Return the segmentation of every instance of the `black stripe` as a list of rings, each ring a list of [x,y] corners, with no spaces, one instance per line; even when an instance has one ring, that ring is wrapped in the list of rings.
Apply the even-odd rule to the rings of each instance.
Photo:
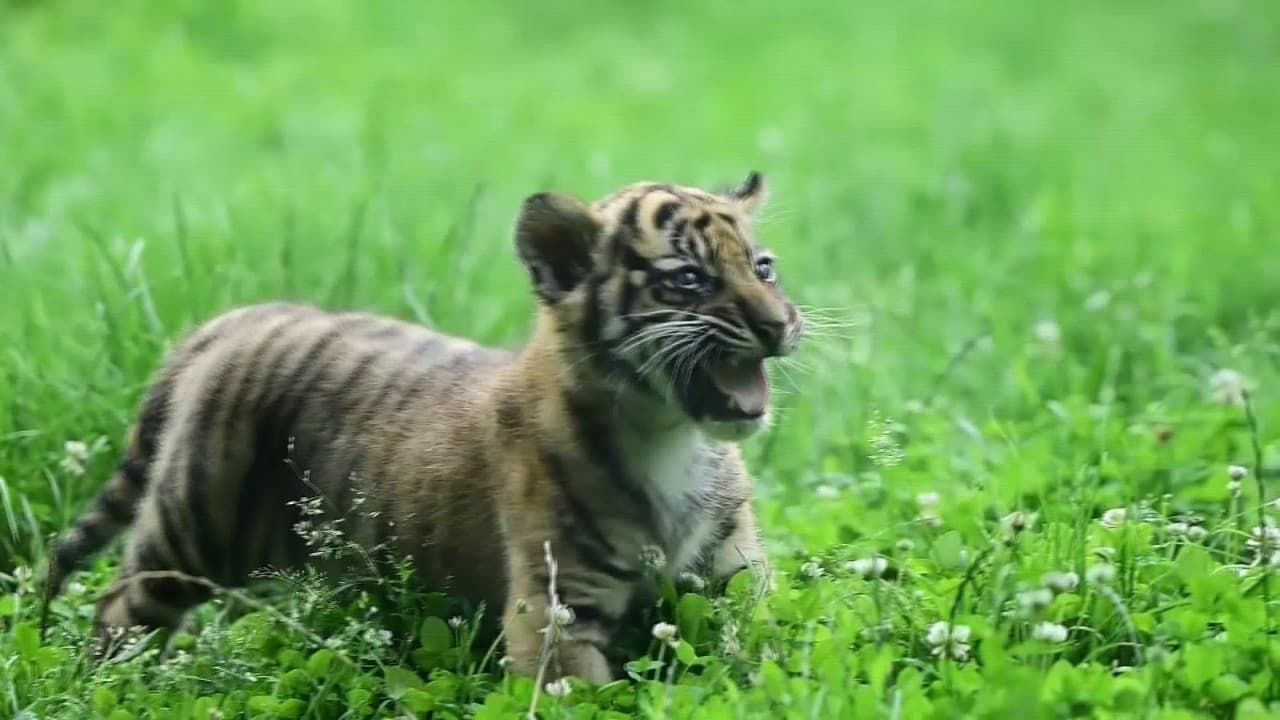
[[[657,272],[650,262],[636,251],[634,247],[629,246],[625,246],[622,252],[621,261],[625,269],[629,271],[645,271],[650,277]]]
[[[135,506],[132,500],[121,496],[116,488],[109,486],[98,496],[96,503],[98,509],[114,520],[121,524],[127,524],[134,518]]]
[[[590,279],[587,286],[587,297],[585,301],[585,314],[580,324],[581,338],[591,352],[590,362],[605,375],[616,373],[634,387],[652,396],[658,392],[649,386],[633,367],[624,362],[610,351],[601,351],[602,309],[600,305],[600,289],[607,276],[598,276]]]
[[[282,461],[287,452],[287,440],[281,442],[278,436],[269,429],[259,428],[253,443],[253,455],[240,484],[240,492],[237,500],[232,538],[237,547],[237,552],[233,554],[228,563],[232,582],[237,584],[248,578],[249,574],[263,563],[262,548],[255,548],[249,540],[259,523],[263,511],[275,511],[284,507],[277,508],[274,501],[280,485],[288,481],[280,475],[284,473]],[[268,522],[262,525],[272,525]]]
[[[681,218],[675,222],[670,236],[677,253],[685,257],[691,256],[692,254],[689,248],[686,232],[688,223],[686,218]]]
[[[656,229],[662,230],[671,219],[680,206],[679,202],[669,201],[660,205],[656,210],[653,216],[653,223]]]
[[[69,543],[64,541],[54,550],[54,558],[58,573],[64,577],[72,572],[79,569],[85,558],[81,542]]]
[[[145,580],[146,592],[150,598],[180,610],[203,601],[209,597],[210,591],[205,586],[171,577],[152,577]],[[144,541],[138,552],[137,565],[132,572],[167,571],[175,570],[153,543]]]
[[[226,570],[229,582],[242,583],[262,560],[260,548],[250,541],[252,531],[266,509],[274,490],[283,482],[284,461],[288,459],[288,433],[272,424],[265,410],[267,397],[273,390],[273,380],[293,344],[283,332],[288,332],[288,327],[272,327],[252,349],[252,368],[246,370],[237,386],[236,401],[228,414],[229,419],[252,419],[251,459],[237,485],[239,489],[232,529],[232,541],[236,546],[236,551],[228,553]],[[276,349],[275,355],[265,356],[273,345]]]
[[[397,415],[406,411],[408,407],[426,391],[429,386],[433,384],[433,379],[432,375],[424,372],[416,377],[412,383],[406,388],[400,398],[394,410]]]
[[[78,544],[82,549],[91,548],[90,553],[106,544],[114,535],[119,524],[108,514],[107,519],[113,522],[101,521],[80,522],[76,526],[82,538]]]
[[[592,345],[600,340],[601,326],[600,288],[605,278],[598,276],[594,276],[588,280],[585,302],[585,313],[581,325],[582,337],[587,344]]]
[[[137,456],[131,456],[125,458],[119,465],[118,471],[133,491],[140,492],[147,486],[149,462]]]
[[[567,504],[580,529],[596,544],[602,546],[608,554],[615,554],[615,549],[595,522],[591,510],[573,490],[564,461],[555,452],[543,451],[542,460],[559,492],[557,498]]]
[[[720,219],[728,224],[732,227],[736,229],[737,227],[737,222],[735,218],[730,214],[722,212],[717,212],[716,214]]]
[[[645,517],[652,517],[652,508],[649,498],[631,478],[625,467],[620,454],[609,434],[610,425],[606,419],[595,417],[593,412],[567,392],[564,401],[578,440],[586,450],[591,461],[600,469],[616,488],[626,496],[631,507],[635,508]]]
[[[738,529],[739,525],[737,516],[738,508],[735,508],[722,518],[713,537],[713,544],[718,545],[724,542]]]
[[[352,391],[361,389],[361,381],[366,377],[376,361],[385,355],[385,351],[374,351],[363,355],[341,380],[341,386],[330,390],[328,400],[329,418],[336,421],[332,426],[336,435],[342,430],[346,429],[341,421],[348,419],[348,415],[358,403],[360,395],[356,395],[356,402],[353,402]]]
[[[620,222],[623,226],[631,228],[636,227],[639,206],[641,201],[648,194],[642,194],[634,197],[630,200],[620,217]]]
[[[216,579],[221,579],[216,573],[221,565],[223,553],[209,501],[209,485],[212,480],[208,469],[204,464],[204,454],[195,454],[188,466],[187,481],[188,493],[187,508],[191,521],[199,564],[206,574]]]
[[[712,536],[698,552],[697,556],[700,562],[710,567],[714,555],[732,535],[738,529],[737,506],[726,515],[722,517]]]
[[[420,369],[411,358],[407,361],[402,360],[399,368],[388,378],[383,383],[376,393],[371,395],[369,401],[363,405],[357,406],[355,415],[358,419],[358,427],[362,428],[374,419],[390,395],[397,390],[401,389],[403,381],[410,373]],[[429,342],[419,343],[422,353],[431,345],[438,344],[439,340],[434,338]],[[414,354],[420,354],[416,349]]]
[[[403,389],[403,380],[412,373],[422,369],[417,363],[417,358],[442,342],[439,336],[430,336],[418,342],[406,357],[397,359],[399,365],[390,377],[384,379],[376,393],[366,394],[366,400],[348,409],[347,416],[353,421],[345,426],[349,436],[356,437],[381,413],[387,412],[384,405],[392,393]],[[359,472],[364,463],[363,443],[356,441],[350,457],[334,480],[336,491],[334,501],[343,512],[347,512],[351,487],[350,477],[352,473]],[[404,406],[398,405],[396,411],[401,413],[414,396],[408,393],[400,399]],[[424,371],[420,381],[427,376]]]
[[[152,385],[138,417],[136,433],[137,452],[147,461],[153,459],[158,447],[159,437],[168,421],[169,411],[169,401],[173,383],[172,370]]]
[[[711,217],[709,213],[704,212],[695,219],[693,223],[694,229],[700,233],[704,232],[711,222]]]
[[[221,333],[213,332],[208,332],[201,337],[193,339],[185,348],[185,360],[189,361],[202,353],[216,341],[222,338]]]
[[[174,516],[181,508],[174,500],[178,499],[170,495],[167,502],[159,502],[157,514],[162,536],[177,567],[181,571],[196,575],[203,575],[206,571],[196,560],[191,557],[186,546],[187,534]]]
[[[186,477],[186,508],[191,520],[197,554],[198,566],[215,579],[223,555],[222,548],[210,504],[210,484],[214,481],[208,466],[211,455],[210,439],[215,433],[215,428],[225,430],[225,419],[222,415],[222,409],[225,404],[231,379],[237,369],[237,365],[228,359],[223,359],[223,365],[214,381],[210,392],[201,405],[196,415],[195,444],[188,457]]]
[[[498,402],[496,410],[496,421],[501,431],[513,436],[521,435],[525,424],[521,405],[514,399],[510,397],[501,397]]]
[[[573,518],[575,531],[567,533],[579,560],[592,569],[624,582],[633,582],[642,576],[639,571],[618,564],[613,558],[617,553],[615,548],[595,521],[593,512],[572,488],[564,461],[556,453],[543,451],[542,459],[558,489],[557,498],[568,506],[568,514]]]
[[[219,480],[230,482],[231,478],[213,478],[208,468],[211,461],[224,468],[228,447],[210,447],[212,437],[220,437],[226,443],[230,425],[242,418],[248,405],[257,405],[257,397],[250,397],[246,387],[252,387],[251,378],[261,369],[257,362],[266,347],[276,342],[281,321],[262,333],[247,354],[248,367],[241,368],[230,358],[224,359],[213,388],[198,412],[196,418],[197,438],[188,463],[187,489],[189,510],[196,538],[197,549],[208,573],[221,573],[214,578],[233,578],[238,562],[234,553],[226,551],[223,540],[219,535],[210,498],[210,484]],[[291,314],[284,317],[285,322],[292,318]],[[236,542],[235,538],[226,538],[230,542]],[[244,489],[241,477],[241,495]]]
[[[622,292],[617,315],[623,318],[627,318],[625,325],[628,331],[634,326],[635,320],[628,318],[631,312],[640,289],[628,276],[621,279],[622,285]]]
[[[370,318],[361,316],[335,321],[334,325],[324,332],[309,345],[301,360],[288,376],[279,380],[280,392],[275,408],[279,413],[274,417],[281,422],[281,430],[290,431],[302,404],[310,397],[307,391],[326,369],[324,355],[329,351],[333,344],[360,324],[369,322]]]

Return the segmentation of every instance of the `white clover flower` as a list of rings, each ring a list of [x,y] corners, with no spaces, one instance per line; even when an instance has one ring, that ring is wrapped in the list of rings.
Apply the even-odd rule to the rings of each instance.
[[[1077,587],[1079,583],[1079,575],[1071,570],[1066,572],[1051,572],[1046,574],[1043,578],[1044,585],[1054,592],[1061,593],[1074,591]]]
[[[498,661],[497,663],[500,669],[506,669],[514,662],[514,658],[509,655],[503,655]]]
[[[1053,593],[1048,589],[1041,588],[1018,593],[1017,598],[1018,604],[1025,613],[1036,613],[1048,607],[1051,603],[1053,599]]]
[[[908,538],[901,538],[895,544],[895,550],[900,553],[906,554],[914,550],[915,546],[914,541]]]
[[[32,588],[32,580],[34,575],[31,569],[25,565],[21,565],[14,568],[11,573],[11,577],[15,584],[15,593],[19,595],[29,592]]]
[[[548,605],[546,611],[549,623],[553,626],[558,628],[568,626],[574,622],[575,615],[571,607],[563,604],[556,604],[554,605]]]
[[[656,545],[644,545],[640,551],[640,559],[643,565],[654,570],[660,570],[666,567],[667,561],[665,551],[660,547]]]
[[[1088,568],[1086,572],[1086,579],[1092,584],[1107,584],[1114,580],[1116,573],[1115,566],[1109,563],[1099,563]]]
[[[1238,481],[1243,480],[1248,474],[1248,469],[1241,465],[1233,464],[1228,466],[1228,474],[1230,479]]]
[[[669,644],[675,642],[678,630],[675,625],[664,622],[654,624],[651,630],[652,636],[659,641]]]
[[[1265,518],[1265,525],[1252,528],[1249,537],[1246,541],[1246,546],[1256,551],[1264,552],[1268,550],[1280,547],[1280,530],[1270,518]]]
[[[89,456],[89,449],[87,444],[83,442],[73,440],[64,442],[64,451],[67,457],[82,461],[87,460]]]
[[[460,628],[464,625],[464,621],[462,617],[458,616],[453,616],[448,620],[448,624],[452,629],[456,630]]]
[[[1187,538],[1192,541],[1198,541],[1204,539],[1207,535],[1207,531],[1203,526],[1197,525],[1190,525],[1187,529]]]
[[[801,565],[800,570],[803,575],[810,578],[817,578],[823,575],[825,571],[819,563],[812,560]]]
[[[545,692],[550,696],[558,698],[562,698],[566,697],[571,693],[572,689],[567,679],[562,678],[558,680],[546,683],[544,687]]]
[[[1060,643],[1065,641],[1068,636],[1068,629],[1063,625],[1047,621],[1036,624],[1033,629],[1032,634],[1033,638],[1043,641],[1053,643]]]
[[[76,596],[83,595],[87,590],[86,586],[82,583],[72,581],[66,587],[66,593],[71,596]]]
[[[875,557],[859,559],[847,562],[844,567],[848,571],[867,578],[878,578],[883,575],[888,566],[888,561],[885,557],[875,556]]]
[[[1084,302],[1084,309],[1089,312],[1099,312],[1105,309],[1111,303],[1111,294],[1106,290],[1098,290],[1087,297]]]
[[[1107,510],[1103,513],[1100,519],[1100,523],[1106,527],[1111,528],[1117,528],[1125,523],[1127,516],[1127,509],[1123,507],[1118,507]]]
[[[369,628],[364,631],[363,636],[364,643],[380,648],[384,648],[390,645],[392,638],[390,631],[378,628]]]
[[[67,474],[76,477],[80,477],[84,475],[86,470],[82,462],[73,458],[68,456],[59,461],[59,467]]]
[[[1188,535],[1190,530],[1189,524],[1184,522],[1171,522],[1165,528],[1169,535],[1176,537],[1183,537]]]
[[[1211,397],[1216,403],[1226,406],[1239,406],[1244,404],[1247,382],[1245,378],[1238,372],[1231,369],[1223,368],[1214,373],[1209,380],[1209,388]]]
[[[60,468],[69,475],[77,477],[83,476],[85,472],[85,465],[91,455],[89,446],[84,442],[72,440],[64,442],[64,456],[59,463]]]
[[[941,498],[938,492],[929,491],[918,494],[916,500],[920,507],[927,510],[934,508],[939,504]]]
[[[725,624],[721,630],[721,644],[725,654],[734,657],[740,656],[743,650],[739,637],[738,626],[731,621]]]
[[[931,654],[940,657],[948,654],[955,659],[963,661],[968,658],[970,647],[969,640],[971,632],[969,626],[959,625],[953,627],[943,620],[934,623],[929,627],[926,637],[926,642],[931,646]]]
[[[840,494],[839,490],[833,486],[827,484],[823,484],[815,487],[815,495],[821,499],[829,500],[838,498]]]
[[[1042,319],[1033,325],[1033,335],[1039,343],[1050,348],[1055,347],[1060,344],[1062,335],[1061,330],[1057,322],[1051,319]]]

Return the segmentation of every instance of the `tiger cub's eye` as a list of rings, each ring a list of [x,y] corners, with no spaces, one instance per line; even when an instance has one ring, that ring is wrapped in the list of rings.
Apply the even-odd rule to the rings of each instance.
[[[707,283],[707,276],[702,270],[694,266],[687,266],[671,272],[667,278],[668,284],[683,291],[696,292],[703,290]]]
[[[769,257],[761,257],[756,260],[755,270],[758,277],[765,282],[771,284],[776,283],[777,279],[777,275],[773,259]]]

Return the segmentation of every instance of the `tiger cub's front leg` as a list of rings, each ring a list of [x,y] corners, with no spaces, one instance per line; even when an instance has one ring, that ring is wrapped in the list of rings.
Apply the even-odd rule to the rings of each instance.
[[[504,616],[507,651],[514,671],[532,677],[538,676],[540,668],[545,668],[541,676],[545,682],[571,675],[598,685],[612,680],[612,672],[603,651],[616,630],[630,590],[627,586],[606,581],[603,587],[594,582],[595,593],[585,592],[575,580],[580,574],[572,552],[553,545],[552,555],[557,565],[557,592],[561,606],[552,608],[550,600],[550,576],[543,546],[512,549],[509,566],[508,598]]]
[[[757,590],[762,593],[772,591],[774,587],[774,580],[771,568],[761,543],[759,529],[749,500],[741,504],[731,518],[727,534],[713,550],[710,559],[710,575],[717,584],[725,582],[741,570],[748,569],[753,573]]]

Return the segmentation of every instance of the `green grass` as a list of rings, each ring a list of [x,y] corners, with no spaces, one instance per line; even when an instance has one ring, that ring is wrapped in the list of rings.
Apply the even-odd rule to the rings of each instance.
[[[197,322],[234,305],[281,296],[376,309],[498,344],[521,341],[533,306],[509,243],[514,212],[524,194],[552,188],[594,197],[638,178],[721,185],[763,169],[775,192],[760,234],[778,251],[789,292],[848,325],[809,344],[785,386],[780,423],[747,445],[780,589],[760,605],[686,598],[660,611],[680,622],[680,650],[638,643],[632,681],[540,700],[543,717],[1258,717],[1280,710],[1280,587],[1246,541],[1274,487],[1280,456],[1280,142],[1280,14],[1271,2],[1010,3],[335,2],[47,2],[0,3],[0,657],[0,718],[228,717],[517,716],[531,703],[532,683],[509,677],[409,583],[383,583],[403,597],[376,615],[366,599],[338,605],[312,580],[243,614],[225,595],[197,614],[204,630],[165,660],[147,654],[93,671],[84,664],[93,595],[108,583],[116,556],[108,553],[55,608],[57,623],[43,646],[35,635],[36,599],[26,567],[43,567],[44,543],[90,499],[112,466],[139,396],[166,347]],[[1250,433],[1243,408],[1214,402],[1208,379],[1226,367],[1247,378],[1259,430]],[[934,655],[929,627],[940,620],[970,628],[967,658]],[[1079,586],[1029,607],[1047,572],[1077,572]],[[893,571],[865,579],[845,563],[881,554]],[[69,439],[94,446],[82,475],[64,461]],[[1032,638],[1041,621],[1069,629],[1062,643]],[[1228,464],[1250,468],[1238,499],[1228,490]],[[1099,522],[1105,510],[1125,507],[1128,520],[1112,529]],[[933,519],[921,519],[920,493],[938,493]],[[1018,534],[1001,521],[1015,511],[1034,521]]]

